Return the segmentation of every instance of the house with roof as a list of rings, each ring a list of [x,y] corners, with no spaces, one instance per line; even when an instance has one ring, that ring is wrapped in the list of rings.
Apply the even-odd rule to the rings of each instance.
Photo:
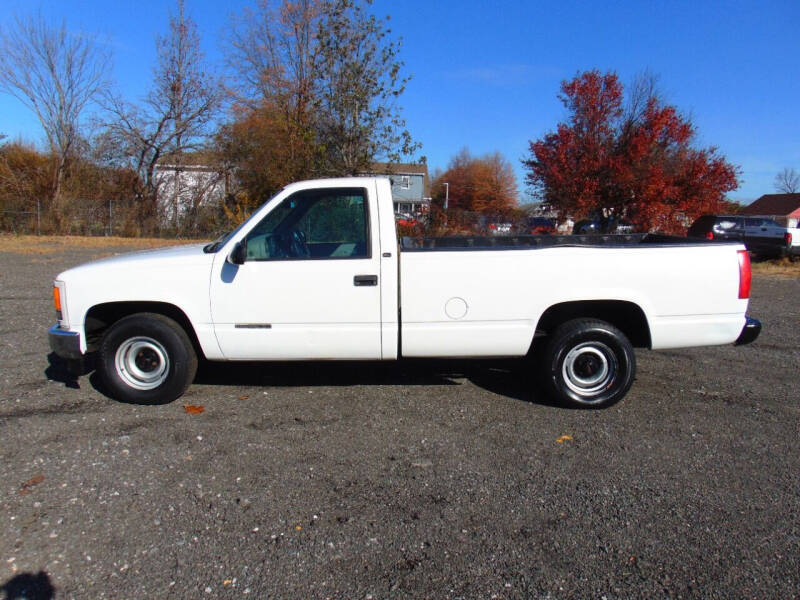
[[[157,208],[160,219],[164,225],[176,224],[182,217],[203,206],[212,206],[221,203],[229,194],[233,184],[230,170],[220,169],[212,155],[202,152],[196,152],[162,157],[156,166],[155,175],[157,190]]]
[[[364,176],[387,176],[390,180],[395,214],[421,215],[429,213],[431,201],[430,186],[427,164],[373,163],[370,172],[360,173]]]
[[[767,194],[763,195],[748,206],[742,208],[738,214],[771,217],[779,223],[788,227],[797,227],[800,220],[800,193],[790,193],[786,194]]]
[[[164,225],[175,224],[183,217],[204,206],[213,206],[221,203],[231,194],[236,184],[236,176],[232,170],[221,168],[212,155],[202,152],[195,152],[165,157],[157,163],[155,176],[157,184],[157,205],[160,218]],[[373,163],[369,172],[359,173],[363,176],[387,176],[390,180],[395,213],[418,216],[429,212],[431,199],[427,164]]]

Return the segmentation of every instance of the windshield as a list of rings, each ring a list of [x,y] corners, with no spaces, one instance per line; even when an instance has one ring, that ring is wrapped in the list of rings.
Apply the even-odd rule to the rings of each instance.
[[[259,211],[261,207],[259,207],[246,219],[233,230],[230,232],[222,235],[202,248],[205,253],[215,253],[222,247],[244,227],[254,216]],[[261,205],[262,206],[268,203],[278,195],[283,190],[281,190]]]

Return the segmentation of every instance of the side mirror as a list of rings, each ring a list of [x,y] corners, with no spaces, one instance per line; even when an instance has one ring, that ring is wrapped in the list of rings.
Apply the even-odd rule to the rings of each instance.
[[[242,265],[246,262],[247,252],[246,242],[241,241],[236,243],[227,260],[231,264],[238,265]]]

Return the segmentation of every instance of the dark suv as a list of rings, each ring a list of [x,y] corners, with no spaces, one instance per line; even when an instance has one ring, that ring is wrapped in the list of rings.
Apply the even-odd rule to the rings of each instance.
[[[779,255],[785,252],[791,243],[791,238],[786,228],[782,227],[772,219],[767,217],[730,215],[704,215],[695,220],[687,232],[688,237],[701,237],[711,240],[743,242],[748,250],[758,254],[771,255]]]
[[[555,219],[546,217],[530,217],[527,222],[527,227],[530,234],[551,234],[556,232],[557,226]]]

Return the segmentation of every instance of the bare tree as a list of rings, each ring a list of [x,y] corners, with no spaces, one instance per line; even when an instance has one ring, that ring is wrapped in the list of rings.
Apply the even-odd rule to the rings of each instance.
[[[644,122],[648,108],[665,101],[658,85],[658,75],[649,70],[644,70],[636,75],[629,87],[621,121],[621,134],[623,138],[631,135],[635,129]]]
[[[110,62],[108,54],[100,50],[90,38],[69,34],[64,22],[58,27],[51,27],[40,17],[15,18],[13,26],[0,32],[0,89],[14,96],[35,113],[44,130],[50,150],[57,159],[53,184],[53,204],[58,205],[68,163],[72,159],[79,138],[80,120],[87,105],[106,85],[106,76]]]
[[[104,105],[111,117],[105,125],[103,148],[110,149],[106,159],[132,167],[139,175],[142,188],[138,191],[144,200],[155,203],[157,199],[158,183],[156,168],[162,158],[169,158],[171,163],[180,164],[182,154],[198,150],[208,138],[210,126],[218,115],[224,99],[223,89],[218,78],[206,72],[196,26],[193,20],[185,15],[183,0],[178,0],[178,14],[170,18],[169,32],[167,36],[157,38],[158,60],[151,89],[140,104],[131,104],[115,94],[105,94]]]
[[[774,182],[775,189],[780,193],[800,193],[800,172],[798,172],[793,168],[786,167],[776,175]]]
[[[295,2],[284,2],[276,9],[270,0],[259,0],[256,9],[245,9],[240,17],[234,18],[230,41],[231,45],[228,62],[239,77],[235,92],[239,101],[252,107],[261,107],[265,101],[278,106],[289,116],[303,117],[314,92],[317,55],[316,33],[322,18],[322,0],[299,0]]]

